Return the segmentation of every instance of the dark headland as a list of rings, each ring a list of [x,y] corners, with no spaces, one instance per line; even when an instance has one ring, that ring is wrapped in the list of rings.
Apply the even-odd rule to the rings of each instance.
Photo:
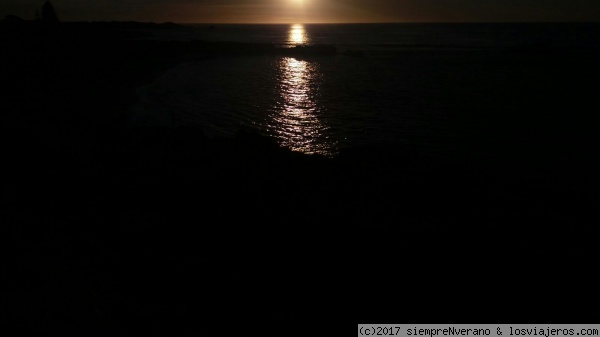
[[[24,334],[72,336],[197,336],[216,328],[213,324],[241,327],[250,322],[287,328],[281,335],[303,330],[309,322],[340,317],[360,322],[403,323],[596,323],[600,318],[596,272],[598,260],[598,99],[599,51],[529,49],[509,51],[515,63],[498,66],[528,68],[528,62],[547,66],[547,73],[527,77],[532,91],[520,95],[505,87],[494,93],[519,102],[520,110],[502,111],[513,115],[520,126],[502,124],[478,113],[482,107],[500,113],[504,107],[475,106],[465,116],[491,119],[488,130],[468,130],[469,137],[478,132],[497,133],[497,143],[480,145],[497,149],[495,157],[488,160],[466,156],[429,156],[396,144],[344,150],[333,159],[290,152],[250,130],[241,130],[233,139],[212,139],[195,127],[138,127],[130,125],[131,106],[139,100],[134,91],[180,61],[236,54],[271,53],[273,46],[226,43],[159,41],[143,35],[154,29],[188,29],[174,24],[107,23],[43,23],[8,18],[0,24],[2,51],[0,67],[2,135],[2,240],[5,251],[0,327],[15,326]],[[530,120],[527,111],[543,111],[544,120]],[[519,137],[506,137],[505,131],[520,132]]]

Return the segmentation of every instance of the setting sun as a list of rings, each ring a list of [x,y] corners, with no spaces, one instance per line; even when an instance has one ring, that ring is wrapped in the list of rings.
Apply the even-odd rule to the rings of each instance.
[[[291,4],[295,7],[304,7],[304,6],[306,2],[306,0],[290,0]]]

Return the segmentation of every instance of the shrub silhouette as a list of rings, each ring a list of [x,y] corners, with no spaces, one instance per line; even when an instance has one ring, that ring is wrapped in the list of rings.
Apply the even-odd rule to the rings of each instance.
[[[52,4],[48,1],[46,1],[43,6],[42,8],[41,17],[42,21],[48,23],[56,23],[59,21],[54,8]]]

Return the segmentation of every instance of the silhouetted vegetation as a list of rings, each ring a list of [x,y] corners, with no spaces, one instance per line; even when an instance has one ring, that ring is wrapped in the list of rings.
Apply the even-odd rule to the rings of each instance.
[[[41,14],[41,20],[45,23],[50,24],[54,24],[59,22],[57,15],[53,6],[49,1],[47,1],[43,4]]]
[[[23,18],[10,14],[8,15],[6,15],[4,19],[1,21],[10,23],[19,22],[23,22],[24,20]]]

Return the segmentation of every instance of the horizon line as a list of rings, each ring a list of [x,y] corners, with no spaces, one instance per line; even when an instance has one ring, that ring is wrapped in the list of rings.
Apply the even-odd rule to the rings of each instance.
[[[80,23],[85,22],[89,23],[100,22],[116,22],[166,24],[193,25],[280,25],[301,24],[305,24],[309,25],[313,24],[317,25],[322,24],[333,25],[338,24],[342,25],[355,24],[550,24],[573,23],[600,24],[600,21],[393,21],[359,22],[199,22],[155,21],[125,20],[70,20],[66,21],[60,21],[66,23]],[[35,20],[23,20],[26,21],[37,21]]]

